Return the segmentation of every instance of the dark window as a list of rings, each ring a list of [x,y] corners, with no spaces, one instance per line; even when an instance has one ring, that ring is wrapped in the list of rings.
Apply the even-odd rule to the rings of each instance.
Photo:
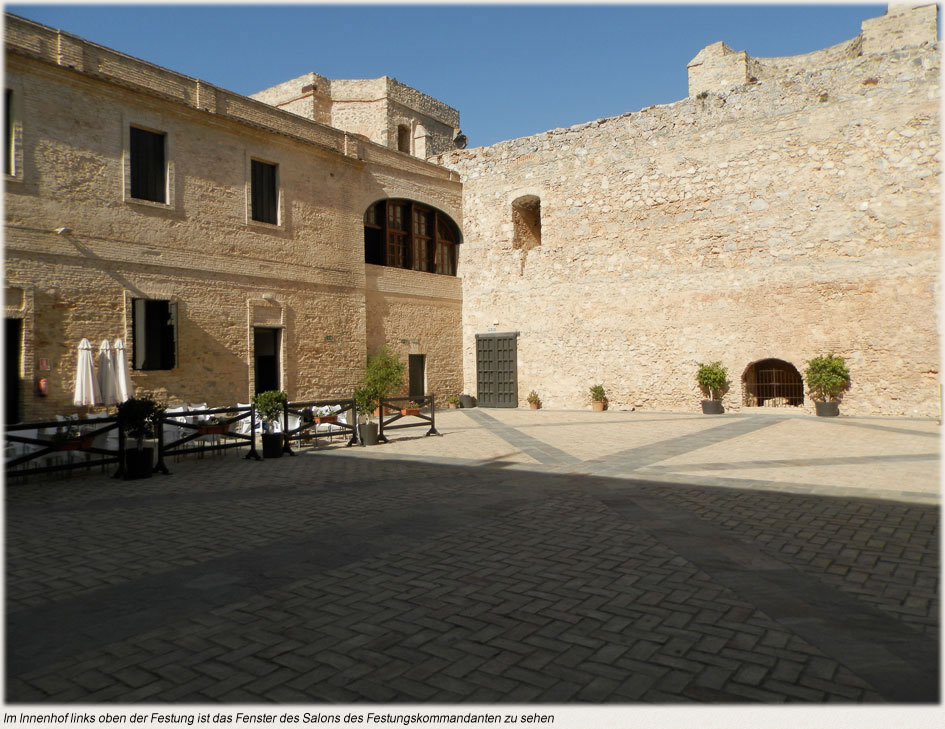
[[[387,207],[387,225],[388,229],[386,265],[392,267],[398,267],[402,268],[409,267],[409,258],[407,254],[407,241],[409,232],[406,227],[405,216],[407,205],[390,202]]]
[[[165,134],[130,127],[130,150],[131,197],[161,203],[166,203]]]
[[[252,219],[256,221],[273,224],[278,224],[278,204],[276,178],[277,166],[256,160],[251,160],[251,183]]]
[[[4,152],[4,169],[7,175],[12,175],[15,173],[14,164],[14,133],[12,109],[12,104],[13,94],[12,90],[7,89],[5,95],[5,138],[6,142]]]
[[[156,370],[171,369],[176,366],[177,334],[177,303],[165,300],[133,299],[133,361],[135,370]]]
[[[456,247],[460,241],[458,228],[450,218],[443,213],[409,200],[382,200],[368,208],[364,217],[365,263],[450,275],[456,275]]]
[[[409,153],[410,151],[410,130],[408,126],[400,125],[398,128],[398,151]]]

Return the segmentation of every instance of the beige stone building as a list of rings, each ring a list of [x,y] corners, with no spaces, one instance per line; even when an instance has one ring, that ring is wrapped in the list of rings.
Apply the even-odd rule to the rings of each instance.
[[[5,314],[8,418],[34,419],[71,411],[78,341],[124,338],[134,386],[169,402],[244,403],[257,388],[281,387],[294,399],[350,395],[362,375],[366,356],[386,345],[410,362],[412,391],[477,394],[482,405],[519,406],[534,388],[546,407],[586,407],[588,387],[603,382],[612,408],[696,411],[701,397],[694,379],[697,363],[721,360],[730,373],[729,410],[760,406],[812,407],[799,375],[811,357],[832,351],[846,357],[853,379],[843,412],[935,416],[939,414],[939,61],[936,5],[891,10],[862,24],[861,36],[829,49],[793,58],[754,58],[718,42],[700,51],[689,64],[689,97],[681,101],[466,151],[456,110],[392,79],[332,80],[310,73],[247,98],[14,16],[6,17]],[[48,395],[37,394],[39,379],[48,381]]]
[[[699,363],[720,360],[728,369],[731,387],[724,401],[728,410],[781,404],[813,410],[800,377],[811,357],[834,352],[846,358],[853,381],[841,408],[845,413],[935,416],[939,414],[939,62],[936,6],[891,9],[884,16],[864,21],[859,37],[820,52],[789,58],[753,58],[717,42],[700,51],[690,63],[688,99],[481,148],[448,152],[435,160],[460,173],[463,183],[463,379],[485,404],[524,405],[526,393],[535,389],[546,407],[587,407],[589,386],[603,382],[612,408],[697,411],[702,397],[694,378]]]
[[[124,339],[132,382],[138,391],[171,403],[209,403],[212,407],[246,401],[256,389],[284,388],[292,400],[349,396],[363,375],[366,356],[386,345],[410,362],[412,388],[437,394],[461,391],[461,281],[455,276],[462,189],[456,173],[399,150],[398,128],[409,128],[411,153],[442,149],[459,134],[457,112],[390,79],[335,83],[331,108],[303,116],[238,95],[9,14],[6,19],[7,163],[5,185],[5,309],[8,418],[31,420],[76,411],[72,401],[79,340]],[[383,103],[359,102],[358,89],[388,89]],[[375,242],[369,264],[365,257],[365,237]],[[39,379],[47,380],[47,396],[38,394]]]

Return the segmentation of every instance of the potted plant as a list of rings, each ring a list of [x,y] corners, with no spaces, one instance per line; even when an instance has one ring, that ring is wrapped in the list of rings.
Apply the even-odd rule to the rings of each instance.
[[[850,381],[849,371],[842,357],[832,354],[819,356],[808,361],[805,376],[810,394],[815,401],[816,415],[824,417],[835,417],[839,415],[839,401],[841,392],[849,387]]]
[[[378,425],[373,419],[379,403],[379,399],[376,389],[370,385],[363,385],[354,391],[355,408],[359,416],[358,433],[362,445],[378,445]]]
[[[260,419],[264,424],[263,432],[261,436],[263,454],[264,458],[276,458],[281,457],[284,445],[284,434],[280,432],[273,432],[272,424],[283,418],[284,410],[287,400],[285,391],[268,390],[257,394],[252,398],[252,403]]]
[[[590,397],[593,410],[598,411],[604,411],[607,406],[607,400],[605,390],[602,384],[591,386],[590,391]]]
[[[532,390],[528,394],[526,399],[531,409],[540,409],[540,399],[536,391]]]
[[[227,420],[216,415],[211,415],[204,421],[198,423],[197,433],[201,435],[226,435],[229,431],[230,425]]]
[[[406,371],[406,364],[384,346],[380,351],[368,358],[365,373],[365,385],[371,387],[378,400],[382,400],[401,389]]]
[[[332,409],[330,406],[323,406],[314,411],[314,415],[310,412],[311,416],[309,422],[313,422],[316,424],[333,424],[338,422],[338,416]]]
[[[117,405],[117,418],[119,426],[126,436],[136,441],[136,448],[125,450],[125,471],[127,479],[149,478],[153,471],[153,447],[144,448],[144,439],[154,437],[160,425],[165,410],[152,399],[147,397],[131,398]]]
[[[728,389],[727,371],[721,362],[717,361],[709,364],[699,364],[696,379],[703,392],[709,394],[709,399],[702,399],[702,410],[704,414],[723,414],[722,398]]]
[[[401,408],[401,415],[406,416],[416,416],[420,414],[421,410],[421,404],[413,400],[409,400],[405,407]]]
[[[460,402],[459,396],[455,395],[451,395],[446,398],[446,402],[449,409],[458,409]]]
[[[73,426],[58,430],[52,437],[55,449],[59,451],[86,450],[91,448],[94,440],[92,436],[85,435],[81,429]]]

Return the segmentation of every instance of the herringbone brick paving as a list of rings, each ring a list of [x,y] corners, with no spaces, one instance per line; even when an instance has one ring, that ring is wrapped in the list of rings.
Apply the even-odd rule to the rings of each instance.
[[[322,451],[257,464],[225,456],[172,464],[173,476],[119,483],[100,475],[7,487],[7,702],[384,702],[608,702],[862,702],[935,700],[938,674],[938,508],[934,505],[664,483],[563,473],[560,441],[545,471],[467,465],[475,455],[464,451],[462,464],[398,460],[396,443],[380,448]],[[416,444],[424,449],[451,442],[447,437]],[[698,448],[689,422],[684,442]],[[705,442],[718,443],[725,433],[715,432]],[[501,436],[515,439],[506,422]]]

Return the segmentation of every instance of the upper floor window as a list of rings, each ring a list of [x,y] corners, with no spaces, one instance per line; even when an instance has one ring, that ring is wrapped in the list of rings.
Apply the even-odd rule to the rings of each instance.
[[[13,91],[9,89],[5,90],[5,137],[4,160],[4,170],[7,175],[15,175],[14,154],[14,147],[15,143],[14,134],[13,114],[12,109]]]
[[[278,224],[278,206],[277,165],[251,159],[251,220],[272,224]]]
[[[134,368],[140,370],[158,370],[173,369],[176,365],[177,341],[177,303],[172,301],[151,299],[132,299],[133,362]]]
[[[379,201],[367,209],[364,220],[365,240],[365,262],[373,264],[450,275],[456,275],[456,246],[461,242],[458,227],[446,214],[413,201],[392,199]]]
[[[160,203],[167,203],[167,186],[165,134],[146,130],[131,126],[129,142],[130,168],[130,197]]]

